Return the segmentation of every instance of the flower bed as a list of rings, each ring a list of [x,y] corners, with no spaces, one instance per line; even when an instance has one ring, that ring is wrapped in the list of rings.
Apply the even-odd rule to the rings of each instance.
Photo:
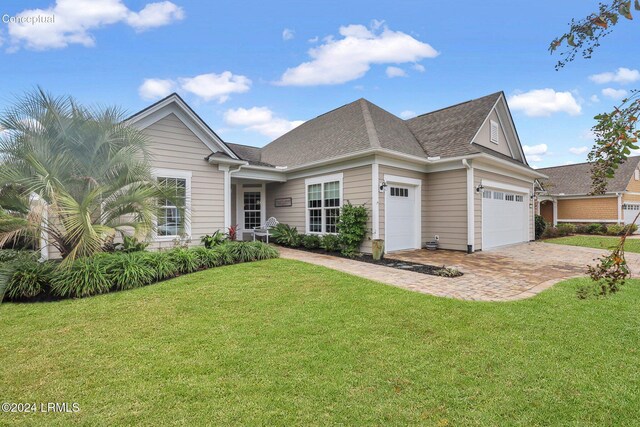
[[[38,253],[22,251],[3,251],[0,255],[0,286],[4,291],[4,298],[14,301],[37,301],[84,297],[116,291],[136,288],[197,271],[219,266],[279,257],[278,249],[260,242],[226,242],[209,249],[203,247],[189,248],[178,248],[166,251],[150,252],[143,251],[128,253],[123,252],[101,253],[91,257],[76,259],[71,265],[64,267],[55,261],[38,262]]]

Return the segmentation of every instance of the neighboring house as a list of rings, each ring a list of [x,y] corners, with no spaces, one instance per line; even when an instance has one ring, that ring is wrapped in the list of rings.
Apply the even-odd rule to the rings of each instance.
[[[549,178],[540,180],[541,190],[537,192],[537,211],[544,217],[546,221],[555,225],[560,222],[577,223],[610,223],[625,224],[632,223],[640,208],[640,156],[631,157],[618,168],[613,178],[609,180],[604,194],[596,195],[590,195],[592,186],[591,167],[590,163],[584,163],[540,169],[537,170]]]
[[[226,143],[176,94],[172,94],[129,118],[128,123],[144,130],[150,139],[155,175],[175,185],[177,195],[183,198],[189,220],[179,217],[177,208],[167,204],[158,220],[158,234],[152,237],[155,247],[170,246],[177,234],[191,235],[192,244],[198,244],[203,235],[238,224],[240,234],[248,239],[250,230],[272,216],[304,233],[316,234],[335,233],[340,207],[345,203],[364,204],[370,209],[369,236],[361,250],[371,251],[371,239],[384,239],[387,251],[421,248],[427,240],[439,238],[441,248],[471,252],[533,239],[533,195],[535,179],[545,177],[528,166],[503,92],[499,92],[404,121],[364,99],[357,100],[306,122],[262,148]]]

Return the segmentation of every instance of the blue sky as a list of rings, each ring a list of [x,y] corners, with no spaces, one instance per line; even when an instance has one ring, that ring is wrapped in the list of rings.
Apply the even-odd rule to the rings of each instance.
[[[88,0],[2,2],[0,16],[55,16],[55,23],[0,24],[0,109],[9,105],[14,97],[39,85],[55,94],[71,94],[84,103],[121,106],[129,112],[140,110],[168,91],[176,90],[226,141],[261,146],[296,124],[362,97],[397,115],[419,114],[501,90],[506,92],[523,145],[528,146],[530,164],[539,167],[583,161],[592,142],[589,132],[595,114],[610,109],[624,92],[640,85],[639,46],[630,42],[637,39],[637,23],[622,22],[591,60],[578,60],[559,72],[553,68],[558,58],[547,53],[549,41],[566,30],[570,18],[584,16],[596,8],[596,2],[580,0],[521,2],[512,1],[464,2],[409,1],[235,2]]]

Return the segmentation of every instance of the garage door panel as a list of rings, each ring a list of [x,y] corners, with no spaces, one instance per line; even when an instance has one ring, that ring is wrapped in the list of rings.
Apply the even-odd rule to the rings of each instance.
[[[483,192],[482,228],[483,236],[483,249],[489,249],[495,247],[528,241],[528,235],[527,231],[529,227],[527,206],[528,200],[525,194],[506,191],[498,189],[485,189]]]

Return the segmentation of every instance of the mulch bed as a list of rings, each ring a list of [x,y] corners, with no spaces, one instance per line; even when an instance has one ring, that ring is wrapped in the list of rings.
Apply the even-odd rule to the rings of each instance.
[[[463,273],[458,271],[458,275],[444,275],[440,272],[446,271],[446,266],[437,266],[406,261],[383,257],[382,259],[377,261],[373,259],[372,255],[368,254],[361,254],[357,257],[351,258],[343,255],[339,252],[329,252],[322,249],[309,249],[302,247],[288,249],[292,249],[332,256],[378,265],[424,274],[442,277],[459,277],[463,275]]]

